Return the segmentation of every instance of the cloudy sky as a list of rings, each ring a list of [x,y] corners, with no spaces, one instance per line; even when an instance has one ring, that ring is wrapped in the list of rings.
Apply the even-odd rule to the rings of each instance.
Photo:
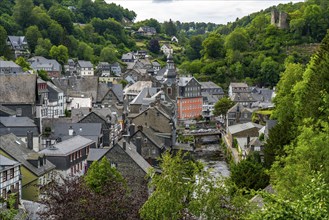
[[[137,16],[136,21],[143,20],[150,18],[154,18],[161,22],[171,19],[175,21],[177,20],[185,22],[193,21],[198,22],[211,22],[219,24],[225,24],[230,21],[234,21],[238,17],[240,18],[247,15],[267,8],[271,6],[281,4],[279,3],[300,2],[305,0],[214,0],[210,1],[196,0],[145,0],[141,1],[137,0],[106,0],[107,3],[113,2],[136,12]]]

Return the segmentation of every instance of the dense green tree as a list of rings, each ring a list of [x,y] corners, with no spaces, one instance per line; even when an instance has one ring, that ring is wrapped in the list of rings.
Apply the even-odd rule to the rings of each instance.
[[[177,29],[175,23],[170,19],[169,21],[165,21],[163,24],[164,33],[165,33],[170,36],[172,36],[176,35],[177,31]]]
[[[261,209],[256,209],[252,214],[247,217],[247,219],[254,220],[260,220],[269,219],[273,220],[286,219],[329,219],[329,188],[328,184],[318,172],[317,174],[313,174],[311,180],[306,180],[300,185],[299,189],[300,199],[287,199],[279,194],[260,193],[260,194],[265,202],[265,206]]]
[[[29,26],[26,30],[25,36],[27,40],[27,41],[32,53],[34,52],[36,47],[38,43],[38,39],[42,38],[41,32],[39,31],[38,27],[34,25],[35,26]]]
[[[32,0],[16,0],[15,3],[15,5],[13,11],[13,15],[17,23],[23,27],[24,28],[29,27],[27,26],[31,24],[31,13],[34,6]]]
[[[213,33],[214,34],[210,34],[202,43],[203,50],[202,51],[203,55],[207,58],[213,58],[211,59],[221,58],[225,55],[224,42],[224,41],[221,35]]]
[[[328,120],[328,114],[325,113],[322,108],[324,104],[324,97],[329,91],[328,71],[329,67],[329,33],[323,40],[319,50],[313,57],[310,63],[306,69],[303,75],[303,80],[297,82],[294,88],[295,98],[294,104],[296,108],[295,117],[298,122],[302,122],[306,118],[311,118],[316,119],[321,118],[324,120]]]
[[[52,44],[56,45],[60,45],[62,43],[64,35],[64,30],[61,25],[56,22],[52,22],[48,29],[47,30],[48,36],[52,43]]]
[[[31,63],[29,63],[22,57],[18,57],[15,61],[15,63],[21,67],[22,67],[23,71],[27,71],[31,69],[30,64]]]
[[[84,178],[85,181],[87,186],[89,187],[94,191],[98,193],[102,193],[102,189],[107,182],[111,182],[113,181],[118,183],[122,183],[126,184],[124,179],[121,175],[116,169],[116,168],[112,166],[106,157],[103,157],[101,161],[99,162],[92,163],[92,164],[88,170],[87,174]]]
[[[278,81],[279,81],[280,65],[270,57],[268,57],[264,59],[265,60],[261,63],[260,76],[258,77],[258,81],[260,85],[271,86],[275,86]]]
[[[191,37],[189,42],[189,46],[187,46],[186,51],[186,56],[190,59],[188,60],[193,60],[201,58],[201,54],[203,38],[201,35],[197,35],[199,36],[193,36]]]
[[[37,73],[40,78],[45,81],[50,81],[50,77],[49,77],[47,72],[44,70],[38,70]]]
[[[39,7],[35,6],[37,7],[34,7],[31,13],[31,17],[32,23],[38,26],[39,30],[45,30],[49,27],[52,22],[51,18],[50,17],[47,13],[43,8]],[[45,34],[42,36],[46,37],[48,34],[46,31]]]
[[[192,186],[195,181],[195,174],[200,171],[199,166],[191,161],[182,159],[183,155],[180,151],[177,155],[171,156],[168,151],[161,158],[160,166],[162,171],[160,174],[156,174],[154,169],[148,175],[153,177],[150,184],[155,190],[140,210],[141,217],[146,220],[149,219],[180,219],[183,217],[186,206],[186,201],[190,199]]]
[[[79,42],[78,47],[78,57],[79,59],[88,60],[92,60],[94,52],[92,47],[91,47],[87,44],[83,42]]]
[[[117,61],[117,53],[115,48],[111,46],[106,46],[108,47],[104,47],[101,51],[100,56],[100,60],[103,61],[107,62],[112,63],[116,61]]]
[[[73,29],[73,24],[69,10],[61,7],[56,6],[52,6],[49,10],[48,14],[49,14],[51,18],[59,23],[68,33],[72,33]]]
[[[158,54],[160,50],[160,45],[158,40],[154,38],[150,40],[148,45],[148,49],[153,53],[154,53]]]
[[[68,51],[67,47],[63,46],[64,45],[61,45],[57,46],[53,46],[51,47],[49,55],[54,59],[56,59],[62,66],[67,63],[69,57],[68,55]]]
[[[273,164],[271,171],[271,180],[282,195],[287,198],[300,199],[300,186],[304,183],[312,179],[313,172],[321,172],[325,181],[329,182],[329,148],[327,147],[329,139],[329,123],[321,122],[313,124],[312,120],[307,120],[307,126],[300,127],[301,134],[297,137],[296,141],[285,147],[286,156],[281,158]]]
[[[248,190],[254,189],[255,190],[264,189],[269,183],[269,177],[266,173],[265,170],[261,164],[252,159],[247,158],[249,159],[243,160],[241,160],[238,164],[234,164],[231,168],[231,175],[230,177],[232,181],[233,182],[240,188],[244,188]]]
[[[0,25],[0,56],[3,56],[4,55],[6,46],[7,34],[6,30]]]
[[[47,58],[51,57],[49,55],[49,53],[52,47],[52,45],[49,39],[45,39],[39,38],[37,42],[37,45],[35,49],[35,55],[40,56],[42,56]]]
[[[222,116],[226,117],[226,114],[229,109],[234,106],[235,103],[229,98],[228,97],[224,97],[222,98],[217,102],[216,103],[214,106],[214,115],[218,116],[220,115],[224,115]]]
[[[229,34],[225,40],[225,45],[226,49],[230,49],[234,50],[243,51],[247,50],[249,46],[249,37],[247,32],[243,29],[236,29],[231,33]]]

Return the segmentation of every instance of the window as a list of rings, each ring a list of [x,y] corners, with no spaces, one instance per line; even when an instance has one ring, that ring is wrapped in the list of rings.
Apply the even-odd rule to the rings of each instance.
[[[13,168],[11,169],[10,170],[10,179],[14,178],[14,168]]]
[[[72,162],[73,158],[72,154],[69,155],[70,159],[70,162]]]
[[[16,108],[16,116],[22,116],[22,108]]]
[[[7,171],[5,171],[3,172],[3,176],[2,180],[3,182],[7,181]]]

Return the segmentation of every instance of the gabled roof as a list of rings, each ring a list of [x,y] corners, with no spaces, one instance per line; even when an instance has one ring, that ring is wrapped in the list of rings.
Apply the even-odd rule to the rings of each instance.
[[[21,68],[21,67],[12,61],[6,61],[0,60],[0,68]]]
[[[26,74],[22,75],[0,75],[0,104],[35,104],[36,98],[36,78],[37,78],[35,74]]]
[[[131,142],[126,142],[126,150],[124,150],[122,146],[123,146],[123,139],[121,139],[115,146],[111,148],[109,152],[115,147],[120,147],[142,170],[143,170],[146,174],[151,167],[152,167],[136,150],[136,146]]]
[[[251,93],[243,92],[241,93],[232,93],[234,94],[230,97],[232,101],[237,102],[256,102],[256,101],[252,94]]]
[[[71,126],[76,135],[84,136],[98,136],[101,134],[101,130],[102,128],[101,123],[57,123],[55,124],[54,125],[54,136],[57,137],[61,137],[68,136],[69,134],[69,129]]]
[[[121,60],[133,60],[134,58],[134,53],[132,52],[128,52],[130,53],[123,54],[121,58]]]
[[[0,154],[0,170],[1,172],[1,167],[11,166],[18,165],[19,163],[19,162],[12,160]]]
[[[46,68],[50,68],[52,72],[53,71],[61,71],[61,65],[54,59],[48,59],[41,56],[37,56],[33,57],[28,60],[31,64],[31,66],[32,68],[37,70]]]
[[[150,96],[152,96],[158,92],[157,89],[157,88],[152,87],[150,88],[143,88],[141,92],[129,103],[131,104],[135,104],[142,105],[146,98],[147,99],[151,99],[150,101],[154,101],[155,100],[150,98],[152,97]]]
[[[195,80],[198,84],[199,82],[193,77],[179,77],[178,85],[184,87],[189,84],[190,81]]]
[[[78,60],[78,65],[82,68],[93,68],[93,64],[89,61],[82,60]]]
[[[228,127],[229,132],[232,134],[238,133],[243,131],[248,130],[252,128],[257,128],[258,130],[262,128],[264,126],[255,123],[249,122],[246,123],[233,125]]]
[[[0,123],[4,125],[6,127],[36,127],[36,126],[33,120],[27,117],[0,117]]]
[[[97,102],[102,102],[104,98],[108,93],[111,90],[119,101],[119,102],[123,102],[123,93],[122,84],[113,84],[110,86],[107,84],[103,83],[99,83],[98,87],[97,96]]]
[[[106,153],[111,149],[108,148],[90,148],[89,153],[87,159],[87,161],[98,161],[104,157]]]
[[[41,176],[50,171],[54,169],[55,169],[55,165],[50,162],[47,159],[46,164],[38,168],[33,165],[27,161],[27,159],[32,158],[37,159],[40,157],[42,158],[44,155],[40,153],[37,153],[32,150],[28,149],[25,143],[20,140],[13,134],[8,134],[6,135],[0,136],[0,149],[1,149],[11,157],[15,160],[19,162],[26,168],[36,175]]]
[[[58,101],[58,94],[60,93],[64,93],[63,91],[52,83],[48,81],[47,80],[48,92],[49,90],[48,97],[49,101]]]
[[[66,156],[78,150],[85,148],[86,146],[90,146],[91,144],[96,143],[92,140],[78,135],[77,136],[73,136],[73,137],[64,141],[58,143],[52,146],[41,151],[39,152],[43,154],[44,154],[48,156]]]
[[[244,112],[246,111],[251,113],[255,110],[248,108],[244,107],[241,103],[237,103],[227,111],[227,113],[236,112],[238,112],[238,107],[239,109],[240,112]]]
[[[27,42],[25,36],[8,36],[8,38],[12,46],[15,50],[23,50],[25,45],[26,46],[27,46]]]
[[[248,85],[245,83],[232,83],[234,82],[230,83],[230,86],[233,88],[239,87],[240,88],[248,88]]]

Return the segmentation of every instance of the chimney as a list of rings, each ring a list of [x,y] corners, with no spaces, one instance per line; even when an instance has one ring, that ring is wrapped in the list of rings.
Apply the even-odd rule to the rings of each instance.
[[[27,145],[28,149],[33,150],[33,132],[32,131],[28,131],[27,134]]]
[[[247,139],[247,147],[251,146],[250,145],[250,136],[248,134]]]
[[[74,130],[73,130],[72,126],[70,126],[68,132],[69,130],[69,136],[73,136],[73,134]]]
[[[123,150],[126,151],[126,141],[123,141]]]
[[[137,137],[136,140],[136,148],[137,154],[138,152],[141,156],[141,144],[142,140],[141,142],[141,137]]]
[[[131,124],[129,128],[129,135],[132,136],[135,132],[135,124]]]
[[[46,148],[49,148],[51,145],[51,141],[52,140],[48,139],[46,141]]]

